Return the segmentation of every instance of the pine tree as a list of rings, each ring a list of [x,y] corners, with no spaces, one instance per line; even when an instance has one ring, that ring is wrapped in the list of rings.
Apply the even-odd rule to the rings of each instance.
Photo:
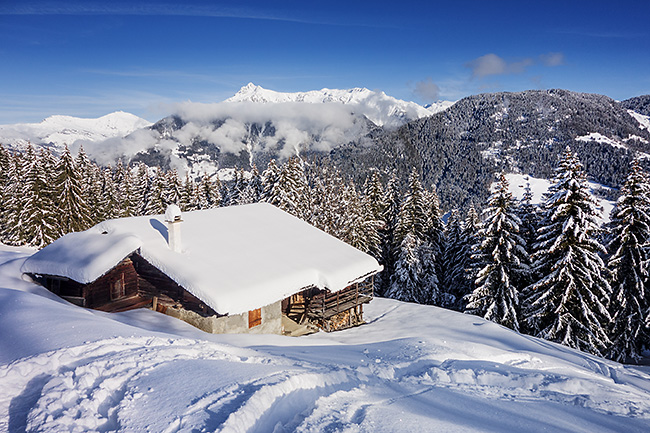
[[[123,173],[122,181],[116,185],[120,199],[120,217],[130,217],[139,215],[140,207],[140,200],[137,194],[137,189],[136,180],[134,177],[132,169],[128,167],[126,167]]]
[[[583,167],[568,146],[561,159],[543,207],[543,217],[533,257],[535,270],[539,279],[529,287],[527,319],[537,336],[581,350],[600,355],[609,344],[606,327],[611,318],[606,308],[610,295],[610,287],[604,275],[604,263],[598,254],[606,254],[605,249],[596,239],[599,230],[596,220],[598,213],[596,202],[589,192]]]
[[[465,311],[468,297],[475,288],[475,282],[478,272],[486,264],[481,261],[480,254],[477,254],[480,243],[479,233],[482,229],[483,225],[473,205],[468,211],[464,222],[459,255],[462,255],[464,262],[464,284],[456,285],[454,294],[456,299],[455,309],[459,311]]]
[[[440,301],[439,295],[437,263],[438,233],[434,233],[431,211],[433,205],[427,201],[427,196],[421,185],[417,171],[413,169],[409,178],[409,188],[402,202],[395,229],[394,242],[398,242],[395,254],[397,258],[394,271],[394,278],[391,278],[390,288],[388,292],[389,296],[398,296],[397,299],[408,300],[415,302],[429,302],[433,300]],[[401,251],[404,247],[408,251]],[[410,286],[417,283],[417,287]],[[412,273],[417,271],[417,275]],[[423,263],[424,258],[427,262]]]
[[[9,207],[12,178],[12,173],[14,166],[9,152],[0,144],[0,242],[7,242],[9,231],[9,212],[11,211]]]
[[[56,168],[56,172],[54,182],[54,194],[56,198],[56,204],[61,234],[85,230],[91,226],[91,222],[90,211],[83,197],[83,183],[82,174],[79,170],[67,146],[66,147],[60,157]]]
[[[4,205],[7,213],[5,217],[6,221],[5,229],[3,233],[2,242],[11,245],[24,245],[26,241],[25,225],[22,219],[25,215],[21,212],[25,204],[25,190],[27,174],[29,167],[29,162],[27,158],[35,158],[31,144],[25,152],[26,158],[18,151],[11,155],[9,163],[9,170],[6,174],[8,179],[8,188],[5,192],[5,198]]]
[[[374,219],[368,202],[364,197],[360,197],[353,183],[344,188],[344,193],[341,198],[345,205],[341,215],[344,220],[341,225],[342,231],[340,239],[358,249],[375,257],[380,256],[380,238],[378,230],[380,222]]]
[[[382,251],[382,262],[384,269],[382,273],[380,290],[378,290],[378,295],[383,296],[388,291],[391,277],[394,274],[395,264],[397,260],[397,253],[395,237],[395,232],[399,216],[399,211],[401,207],[401,194],[397,174],[393,173],[389,179],[385,189],[383,200],[383,209],[381,219],[384,224],[380,232]]]
[[[416,302],[423,304],[427,304],[445,307],[449,302],[447,294],[443,290],[440,284],[438,276],[439,273],[437,265],[438,261],[438,254],[436,254],[436,249],[431,242],[425,242],[420,245],[418,252],[421,265],[420,276],[420,290],[414,296]]]
[[[135,178],[133,184],[133,201],[135,215],[145,215],[147,206],[150,184],[148,169],[144,163],[140,162],[137,167]]]
[[[163,174],[163,185],[164,183],[163,192],[163,201],[165,204],[165,211],[168,204],[176,204],[180,203],[182,192],[182,184],[178,175],[178,172],[175,168]]]
[[[250,178],[247,182],[245,187],[241,194],[239,201],[239,204],[249,204],[256,203],[260,201],[263,193],[263,185],[262,178],[255,164],[253,164]]]
[[[483,229],[478,234],[482,240],[478,249],[478,253],[484,266],[477,274],[476,287],[469,297],[465,311],[482,317],[518,331],[520,318],[519,294],[526,282],[529,271],[529,257],[525,247],[525,242],[519,235],[520,220],[516,213],[516,204],[509,190],[509,184],[504,174],[502,174],[494,192],[490,197],[484,212],[486,216]]]
[[[314,187],[311,216],[309,222],[316,227],[335,237],[342,238],[346,223],[341,217],[345,212],[346,203],[340,198],[344,197],[345,186],[338,170],[334,167],[325,164],[315,169],[312,174]]]
[[[199,193],[197,185],[188,173],[186,175],[182,185],[180,201],[179,206],[182,212],[198,210],[200,208],[199,197]]]
[[[297,217],[307,221],[310,219],[311,209],[310,196],[302,162],[299,158],[294,157],[289,159],[280,171],[274,183],[269,189],[265,186],[265,201]],[[272,177],[273,175],[271,162],[267,170]]]
[[[84,198],[89,210],[91,219],[91,225],[94,225],[111,217],[106,212],[103,193],[104,183],[104,171],[95,164],[90,164],[88,168]]]
[[[163,214],[165,211],[168,203],[165,200],[165,194],[167,182],[167,177],[163,171],[159,168],[158,168],[152,180],[147,199],[147,202],[145,210],[145,215],[150,215]]]
[[[453,209],[450,214],[445,230],[445,246],[443,254],[443,267],[444,271],[443,276],[444,297],[442,306],[446,308],[456,308],[459,304],[459,299],[465,296],[470,292],[467,288],[466,268],[468,263],[470,254],[464,238],[462,221],[457,209]]]
[[[220,194],[221,185],[217,176],[215,181],[213,183],[207,174],[203,176],[199,185],[199,209],[209,209],[221,206],[221,192]]]
[[[58,224],[55,204],[53,199],[54,193],[52,186],[53,168],[54,164],[52,155],[47,151],[42,149],[38,158],[29,154],[29,148],[27,157],[31,162],[27,168],[22,200],[22,207],[20,211],[20,219],[24,224],[23,230],[25,243],[34,247],[41,248],[58,238],[61,234]]]
[[[445,306],[448,300],[443,290],[439,284],[444,269],[443,264],[443,253],[445,246],[445,228],[441,216],[440,203],[434,187],[432,190],[425,193],[425,219],[425,237],[422,243],[421,248],[422,274],[421,279],[423,283],[423,290],[429,294],[426,303],[439,306]]]
[[[394,237],[395,246],[399,247],[407,233],[410,233],[421,243],[426,240],[427,234],[429,214],[429,207],[426,201],[425,192],[421,185],[417,171],[413,169],[409,177],[409,188],[402,202],[396,224]]]
[[[526,179],[527,181],[522,199],[519,201],[518,206],[517,213],[521,221],[520,230],[520,236],[524,239],[527,251],[532,251],[537,235],[536,231],[539,224],[539,216],[538,207],[532,203],[533,195],[530,186],[530,182]]]
[[[272,192],[276,185],[278,181],[280,174],[280,169],[277,165],[274,159],[271,159],[267,165],[267,167],[262,176],[263,190],[261,201],[269,202]]]
[[[390,298],[408,302],[417,302],[428,297],[427,294],[421,292],[422,287],[420,277],[422,273],[420,257],[419,258],[420,242],[414,234],[409,232],[404,237],[398,249],[398,254],[394,272],[391,276],[390,285],[385,295]]]
[[[621,191],[621,196],[611,214],[609,249],[611,253],[608,264],[611,274],[611,285],[613,290],[610,308],[612,319],[610,334],[612,342],[607,353],[608,357],[620,362],[631,361],[638,362],[644,349],[650,346],[650,333],[646,321],[650,313],[650,300],[648,267],[650,259],[650,184],[637,159],[632,162],[627,180]]]
[[[121,215],[121,204],[119,200],[118,191],[115,183],[111,166],[109,166],[101,170],[102,180],[102,187],[99,206],[103,215],[103,220],[117,218]]]

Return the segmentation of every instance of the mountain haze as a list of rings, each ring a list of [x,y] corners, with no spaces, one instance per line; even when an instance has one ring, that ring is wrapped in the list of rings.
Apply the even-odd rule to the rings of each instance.
[[[29,143],[50,147],[58,154],[66,144],[71,145],[79,140],[91,142],[101,142],[110,138],[125,136],[135,131],[152,125],[149,121],[129,113],[119,111],[97,118],[82,118],[59,115],[50,116],[39,123],[6,125],[0,125],[0,143],[10,148],[22,149]]]

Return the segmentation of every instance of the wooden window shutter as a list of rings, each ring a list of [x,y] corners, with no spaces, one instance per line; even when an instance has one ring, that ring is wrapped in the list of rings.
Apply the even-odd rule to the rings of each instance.
[[[261,308],[256,309],[248,311],[249,328],[252,328],[261,324],[262,322]]]

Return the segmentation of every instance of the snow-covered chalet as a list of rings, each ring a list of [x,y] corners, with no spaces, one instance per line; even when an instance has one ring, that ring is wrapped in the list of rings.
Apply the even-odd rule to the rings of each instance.
[[[316,326],[327,331],[341,329],[362,323],[363,305],[372,299],[373,276],[383,269],[375,259],[270,204],[260,203],[181,213],[173,204],[164,215],[123,218],[105,221],[86,231],[67,234],[28,258],[21,271],[68,301],[84,307],[111,312],[147,307],[181,319],[205,331],[215,333],[283,333],[286,323]]]

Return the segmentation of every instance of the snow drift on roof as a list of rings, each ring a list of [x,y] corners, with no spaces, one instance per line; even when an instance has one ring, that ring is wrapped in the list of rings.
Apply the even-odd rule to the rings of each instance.
[[[22,267],[22,272],[35,274],[61,276],[66,277],[78,282],[86,284],[94,281],[116,265],[123,259],[142,245],[141,241],[136,237],[127,233],[115,234],[111,236],[104,234],[96,228],[92,228],[85,232],[70,233],[36,253],[26,260]]]
[[[116,219],[104,222],[86,231],[63,237],[28,259],[23,267],[23,272],[63,275],[80,282],[93,281],[85,275],[99,276],[140,246],[140,255],[183,287],[218,312],[236,314],[278,301],[307,287],[314,286],[334,292],[382,269],[375,259],[314,227],[266,203],[254,204],[183,213],[181,228],[183,239],[182,253],[173,252],[167,244],[167,228],[162,215]],[[134,238],[138,241],[126,248],[117,241]],[[93,246],[91,252],[86,249],[87,242]],[[88,260],[84,255],[96,257],[94,261]]]

